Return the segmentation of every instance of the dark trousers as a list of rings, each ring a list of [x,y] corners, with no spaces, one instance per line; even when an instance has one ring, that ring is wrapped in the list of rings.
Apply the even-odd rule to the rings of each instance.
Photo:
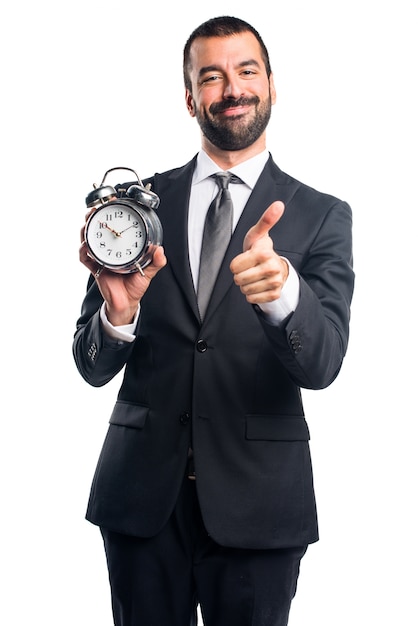
[[[285,549],[265,550],[248,550],[222,547],[211,539],[204,528],[198,504],[194,482],[186,478],[175,509],[168,523],[157,536],[145,539],[118,534],[102,528],[110,580],[114,621],[116,626],[197,626],[197,605],[200,605],[205,626],[287,626],[291,603],[296,591],[300,561],[306,551],[306,546]]]

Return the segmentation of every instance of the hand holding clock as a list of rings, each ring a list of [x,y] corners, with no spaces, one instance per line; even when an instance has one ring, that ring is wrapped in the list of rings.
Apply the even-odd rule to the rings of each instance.
[[[88,268],[95,277],[97,284],[106,304],[106,314],[110,323],[115,326],[125,325],[131,323],[137,311],[138,305],[154,276],[165,266],[167,261],[162,246],[157,246],[154,251],[151,263],[146,266],[141,272],[135,272],[127,274],[119,274],[104,268],[88,254],[88,249],[85,239],[85,226],[82,227],[81,234],[80,261]]]

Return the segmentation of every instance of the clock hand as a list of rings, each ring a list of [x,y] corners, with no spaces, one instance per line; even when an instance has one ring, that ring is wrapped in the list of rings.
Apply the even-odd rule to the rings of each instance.
[[[101,226],[107,229],[112,232],[115,236],[116,237],[120,237],[121,235],[122,234],[116,231],[110,227],[108,226],[106,222],[99,222]]]
[[[132,225],[128,227],[119,232],[119,235],[123,235],[121,234],[133,227],[135,226],[133,225]]]

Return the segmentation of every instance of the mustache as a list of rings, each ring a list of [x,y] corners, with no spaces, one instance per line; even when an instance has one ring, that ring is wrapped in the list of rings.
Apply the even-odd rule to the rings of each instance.
[[[209,110],[212,115],[223,112],[231,108],[236,108],[236,107],[252,105],[256,105],[261,101],[257,95],[252,97],[241,97],[237,99],[232,99],[224,100],[220,102],[214,103],[209,107]]]

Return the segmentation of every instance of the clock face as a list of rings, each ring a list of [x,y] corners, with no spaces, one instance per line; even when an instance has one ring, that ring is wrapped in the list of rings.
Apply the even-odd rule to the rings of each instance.
[[[101,264],[110,269],[122,270],[138,262],[147,244],[147,229],[144,221],[137,211],[129,205],[118,202],[113,202],[98,209],[90,216],[86,225],[86,241],[92,256]]]

